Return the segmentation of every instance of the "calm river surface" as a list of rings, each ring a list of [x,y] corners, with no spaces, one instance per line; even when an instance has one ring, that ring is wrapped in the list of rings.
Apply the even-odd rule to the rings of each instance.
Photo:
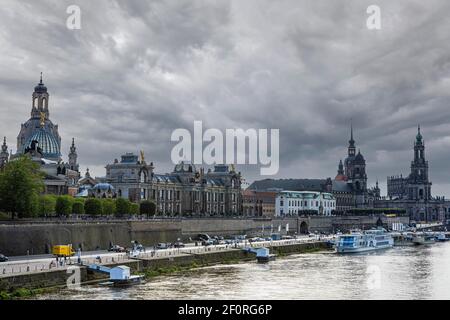
[[[246,263],[208,267],[174,275],[156,277],[143,284],[124,289],[96,286],[85,286],[78,290],[64,290],[58,293],[40,296],[36,299],[248,299],[450,299],[450,242],[419,247],[400,247],[367,254],[349,255],[338,255],[331,252],[323,252],[282,257],[268,264]]]

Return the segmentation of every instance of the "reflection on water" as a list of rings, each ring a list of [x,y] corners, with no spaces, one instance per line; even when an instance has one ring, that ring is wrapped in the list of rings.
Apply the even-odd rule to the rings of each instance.
[[[383,251],[353,255],[339,255],[329,252],[296,255],[280,258],[268,264],[246,263],[208,267],[174,275],[156,277],[143,284],[124,289],[96,286],[87,286],[75,291],[64,291],[54,294],[38,297],[38,299],[244,299],[450,299],[450,243],[438,243],[427,247],[397,247]],[[373,270],[379,270],[377,279]]]

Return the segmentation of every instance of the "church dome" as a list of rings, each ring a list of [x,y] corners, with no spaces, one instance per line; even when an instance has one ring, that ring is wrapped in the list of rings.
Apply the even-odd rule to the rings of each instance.
[[[348,180],[347,176],[346,176],[343,174],[339,174],[335,177],[335,181],[346,181]]]
[[[355,161],[358,162],[364,162],[365,160],[363,156],[359,151],[355,158]]]
[[[97,191],[113,191],[115,189],[111,184],[107,183],[99,183],[92,187],[92,190]]]
[[[43,128],[37,131],[29,138],[25,146],[31,149],[33,140],[38,142],[38,146],[41,150],[44,158],[59,158],[61,154],[60,153],[60,147],[58,142],[54,135]]]
[[[35,85],[34,91],[37,93],[47,93],[47,87],[42,83],[42,79],[41,81],[36,87]]]

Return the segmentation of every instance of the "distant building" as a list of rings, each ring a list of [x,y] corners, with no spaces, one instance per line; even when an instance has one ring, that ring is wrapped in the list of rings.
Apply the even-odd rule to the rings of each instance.
[[[61,138],[58,132],[58,125],[56,125],[50,120],[49,103],[49,94],[42,80],[42,74],[40,81],[34,89],[32,96],[31,118],[21,125],[20,131],[17,137],[17,150],[15,154],[9,155],[5,136],[0,155],[0,167],[4,165],[9,161],[13,161],[21,156],[27,156],[40,165],[41,170],[45,173],[44,183],[45,189],[45,193],[59,194],[69,194],[73,195],[77,193],[77,183],[79,179],[79,167],[77,161],[77,155],[74,138],[69,151],[69,162],[63,163],[61,156]]]
[[[258,191],[304,191],[327,192],[332,194],[336,202],[336,206],[335,210],[336,214],[344,213],[348,210],[355,208],[373,208],[375,200],[380,199],[380,190],[377,180],[375,188],[367,188],[367,182],[366,163],[364,157],[359,150],[357,154],[353,132],[353,126],[350,127],[350,137],[348,149],[348,154],[344,162],[341,160],[339,161],[337,174],[333,181],[331,178],[323,179],[268,179],[256,181],[250,185],[247,190]]]
[[[443,197],[433,197],[431,191],[432,182],[429,181],[428,168],[429,170],[428,162],[425,157],[425,145],[419,126],[414,145],[414,157],[410,167],[410,174],[405,177],[402,175],[392,176],[387,178],[387,198],[377,200],[374,207],[383,208],[404,208],[413,220],[422,221],[442,221],[446,219],[450,219],[450,202]]]
[[[276,216],[299,215],[303,213],[308,215],[312,212],[316,212],[316,214],[328,216],[332,215],[336,209],[336,200],[331,193],[308,191],[282,191],[277,194],[275,205]]]
[[[216,165],[213,170],[209,169],[206,173],[202,167],[198,170],[194,164],[183,162],[175,166],[173,172],[165,174],[158,174],[154,172],[154,165],[145,161],[142,151],[140,158],[132,153],[127,153],[122,156],[120,161],[116,159],[113,163],[106,166],[106,176],[103,182],[113,185],[117,197],[127,198],[132,201],[137,202],[141,200],[150,199],[156,202],[158,212],[164,215],[173,216],[194,215],[203,216],[242,215],[241,173],[235,171],[234,165]]]
[[[271,217],[275,217],[275,199],[278,192],[274,191],[256,191],[247,189],[243,191],[243,206],[243,214],[249,216]]]
[[[336,207],[335,209],[337,214],[353,208],[355,207],[354,201],[353,188],[344,181],[335,181],[330,178],[325,179],[266,179],[253,182],[245,191],[264,192],[295,191],[302,191],[325,192],[331,193],[335,199],[336,203]],[[274,201],[272,205],[276,205]]]
[[[373,207],[374,201],[380,198],[380,190],[377,182],[375,188],[367,188],[367,182],[366,161],[360,151],[356,152],[355,141],[353,135],[353,127],[351,124],[351,130],[347,157],[343,164],[342,160],[339,161],[337,174],[334,180],[335,186],[332,188],[338,190],[342,194],[332,193],[338,198],[337,211],[344,211],[353,208],[369,208]],[[353,195],[351,200],[349,196],[350,192]]]

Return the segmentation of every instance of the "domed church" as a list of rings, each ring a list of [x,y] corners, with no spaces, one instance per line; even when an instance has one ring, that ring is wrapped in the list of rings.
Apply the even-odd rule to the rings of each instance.
[[[74,138],[72,144],[69,150],[69,162],[63,163],[61,152],[61,138],[58,132],[58,125],[56,125],[50,120],[49,103],[49,94],[47,88],[43,82],[41,73],[40,81],[35,87],[32,96],[32,100],[31,117],[23,124],[17,137],[17,149],[15,154],[8,155],[7,151],[6,136],[3,142],[0,166],[21,156],[26,155],[41,165],[41,170],[45,172],[45,193],[62,194],[75,194],[77,190],[76,185],[80,177]]]

